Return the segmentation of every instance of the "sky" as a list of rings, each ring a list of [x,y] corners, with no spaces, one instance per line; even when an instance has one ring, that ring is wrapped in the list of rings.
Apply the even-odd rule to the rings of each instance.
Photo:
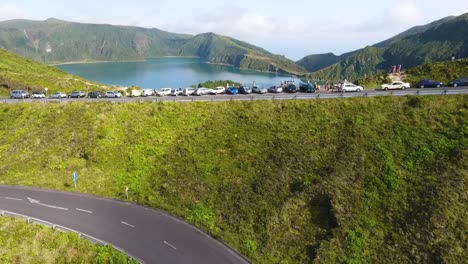
[[[0,0],[0,21],[20,18],[25,19],[44,20],[52,17],[69,21],[88,23],[99,23],[157,28],[171,32],[193,34],[211,32],[236,38],[264,48],[274,53],[284,55],[293,60],[297,60],[307,55],[332,52],[338,55],[380,42],[414,26],[426,24],[450,15],[459,15],[468,12],[468,0],[410,0],[406,1],[368,0],[355,0],[351,1],[325,0],[320,1],[302,0],[279,1],[271,0],[238,0],[234,1],[214,0],[181,1],[169,0],[60,0]]]

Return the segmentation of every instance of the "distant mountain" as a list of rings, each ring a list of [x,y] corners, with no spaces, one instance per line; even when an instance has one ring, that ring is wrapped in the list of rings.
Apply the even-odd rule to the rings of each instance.
[[[338,56],[332,53],[326,53],[324,54],[316,54],[307,56],[298,61],[297,60],[297,64],[303,67],[307,70],[311,72],[314,72],[327,67],[338,62],[344,58],[342,56]]]
[[[423,64],[423,63],[447,60],[452,54],[456,54],[459,58],[468,57],[468,13],[457,17],[448,17],[423,26],[414,27],[392,38],[369,47],[336,57],[340,60],[317,71],[315,66],[311,65],[309,58],[319,58],[312,62],[319,66],[323,66],[330,62],[329,58],[321,59],[315,55],[306,57],[297,63],[309,70],[313,69],[316,70],[307,77],[312,79],[333,80],[347,79],[350,80],[361,78],[370,74],[374,74],[385,71],[392,65],[402,64],[403,68],[408,68]]]
[[[26,57],[47,63],[107,61],[141,60],[145,58],[167,56],[196,56],[206,59],[210,62],[228,64],[242,68],[300,75],[307,71],[287,58],[273,54],[265,50],[250,44],[231,38],[211,33],[202,34],[194,36],[185,34],[177,34],[155,29],[125,26],[75,23],[54,19],[49,19],[44,21],[18,20],[12,20],[0,22],[0,47]]]

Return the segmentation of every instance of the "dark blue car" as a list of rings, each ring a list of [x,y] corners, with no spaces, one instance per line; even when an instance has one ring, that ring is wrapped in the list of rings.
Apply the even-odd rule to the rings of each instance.
[[[456,79],[450,82],[449,83],[448,85],[452,87],[467,86],[468,86],[468,78],[458,78],[460,79]]]
[[[236,95],[239,93],[239,89],[236,87],[229,87],[227,90],[227,94]]]
[[[439,88],[443,86],[443,83],[439,81],[432,80],[428,79],[430,80],[422,80],[418,83],[418,87],[423,88]]]

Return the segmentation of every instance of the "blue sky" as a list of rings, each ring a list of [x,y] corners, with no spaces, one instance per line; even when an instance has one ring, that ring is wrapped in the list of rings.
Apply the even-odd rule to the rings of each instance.
[[[450,15],[458,15],[468,12],[468,0],[410,0],[406,1],[368,0],[339,1],[335,0],[322,1],[302,0],[279,1],[269,0],[239,0],[235,1],[211,0],[184,1],[164,0],[157,1],[143,0],[136,1],[114,0],[83,0],[77,1],[59,0],[0,0],[0,20],[20,18],[42,20],[52,17],[70,21],[151,27],[173,32],[193,34],[212,32],[237,38],[262,47],[274,53],[285,55],[290,58],[296,60],[310,54],[332,52],[339,54],[374,44],[399,33],[415,25],[425,24]]]

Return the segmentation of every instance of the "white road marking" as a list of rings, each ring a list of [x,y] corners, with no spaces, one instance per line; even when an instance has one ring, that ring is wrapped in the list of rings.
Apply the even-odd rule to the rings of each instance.
[[[23,199],[9,197],[5,197],[5,199],[18,201],[22,201]]]
[[[177,250],[177,248],[169,243],[165,241],[163,241],[163,243],[172,248],[175,250]]]
[[[27,199],[28,199],[30,203],[35,204],[36,204],[47,207],[55,209],[64,210],[68,210],[68,208],[60,207],[46,204],[40,203],[40,201],[27,197]]]
[[[129,226],[133,228],[135,228],[135,226],[127,223],[123,221],[120,222],[123,224]]]
[[[78,211],[85,212],[90,214],[94,213],[91,211],[78,208],[75,209]]]

